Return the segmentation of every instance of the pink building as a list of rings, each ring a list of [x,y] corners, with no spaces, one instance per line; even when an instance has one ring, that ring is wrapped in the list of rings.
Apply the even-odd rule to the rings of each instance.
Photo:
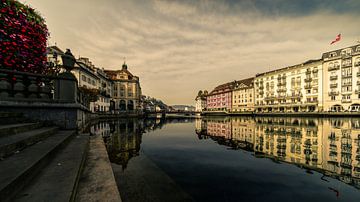
[[[207,135],[217,137],[222,137],[226,139],[232,139],[232,126],[229,118],[225,120],[211,120],[207,122]]]
[[[208,94],[207,99],[207,110],[210,111],[231,111],[232,103],[232,89],[234,85],[234,82],[230,82],[230,83],[223,84],[218,86],[212,91]]]

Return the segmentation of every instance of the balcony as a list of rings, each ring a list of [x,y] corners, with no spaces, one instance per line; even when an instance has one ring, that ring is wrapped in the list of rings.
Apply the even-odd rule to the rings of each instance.
[[[314,103],[318,103],[318,100],[307,100],[306,103],[313,104]]]
[[[342,66],[342,68],[351,67],[352,67],[352,63],[343,63]]]
[[[351,103],[351,99],[342,99],[341,102],[344,103]]]
[[[360,66],[360,62],[355,62],[357,63],[354,63],[355,68],[356,67]]]
[[[276,86],[286,86],[286,82],[280,82],[276,84],[278,85]]]
[[[343,83],[342,86],[351,86],[353,84],[350,82],[346,82],[348,83]]]
[[[311,89],[313,87],[309,84],[307,84],[303,87],[306,89]]]
[[[275,98],[275,96],[268,96],[263,99],[265,100],[274,100]]]
[[[331,91],[327,94],[330,96],[334,96],[339,95],[339,92],[337,91]]]
[[[279,88],[281,89],[277,89],[278,94],[280,92],[286,92],[287,89],[285,88]]]
[[[330,76],[330,80],[336,80],[338,77],[338,75],[332,75],[334,76]]]
[[[309,78],[305,78],[304,81],[307,82],[311,82],[312,80],[312,78],[308,77]]]
[[[336,83],[334,84],[330,84],[330,88],[337,88],[338,84]]]
[[[340,70],[338,69],[340,69],[340,65],[338,65],[336,66],[328,67],[328,71]]]
[[[360,90],[358,89],[356,89],[355,92],[355,94],[359,94]]]
[[[302,94],[300,93],[301,94],[297,93],[298,94],[294,93],[289,95],[288,94],[288,98],[298,98],[302,97]]]
[[[351,78],[352,76],[352,74],[345,74],[347,75],[342,75],[342,78]]]

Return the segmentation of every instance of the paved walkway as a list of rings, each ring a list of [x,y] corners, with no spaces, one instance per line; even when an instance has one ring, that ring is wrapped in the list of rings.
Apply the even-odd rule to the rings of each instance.
[[[76,201],[80,201],[93,202],[97,201],[116,202],[121,202],[121,200],[116,183],[114,177],[111,166],[103,140],[101,136],[92,136],[90,140],[89,150],[88,155],[86,161],[85,168],[79,183],[79,187]]]

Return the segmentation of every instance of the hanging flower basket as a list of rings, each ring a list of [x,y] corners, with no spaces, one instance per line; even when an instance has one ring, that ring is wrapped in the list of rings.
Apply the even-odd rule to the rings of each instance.
[[[51,74],[51,68],[46,67],[46,44],[48,36],[49,36],[47,27],[44,20],[34,9],[15,0],[0,0],[0,56],[0,68],[12,69],[18,71],[35,73],[46,74]]]

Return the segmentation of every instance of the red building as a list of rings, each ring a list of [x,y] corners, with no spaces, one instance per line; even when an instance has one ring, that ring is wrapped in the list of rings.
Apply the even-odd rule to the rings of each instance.
[[[232,103],[232,90],[234,86],[235,82],[230,82],[218,86],[212,91],[208,94],[207,99],[207,110],[212,111],[231,111]]]

